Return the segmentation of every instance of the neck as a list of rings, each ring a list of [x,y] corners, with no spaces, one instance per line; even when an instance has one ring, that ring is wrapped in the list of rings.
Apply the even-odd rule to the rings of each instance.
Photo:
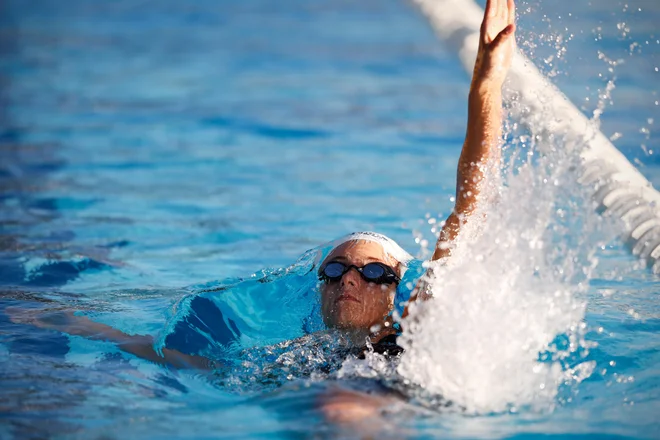
[[[367,329],[358,328],[360,329],[351,328],[353,329],[343,329],[342,332],[351,344],[356,345],[362,346],[365,344],[366,340],[371,338],[371,332]]]
[[[338,329],[345,338],[349,342],[353,345],[360,346],[364,346],[367,340],[373,344],[377,343],[385,337],[397,333],[396,329],[391,326],[383,326],[379,331],[372,332],[368,329],[357,329],[353,328],[349,329]]]

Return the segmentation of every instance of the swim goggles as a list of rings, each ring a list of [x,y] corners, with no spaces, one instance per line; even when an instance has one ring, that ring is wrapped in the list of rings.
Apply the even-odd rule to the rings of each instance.
[[[372,282],[378,284],[386,284],[397,283],[401,280],[396,274],[393,268],[382,263],[376,262],[369,263],[361,267],[353,265],[347,265],[343,263],[334,261],[327,264],[319,270],[319,279],[326,282],[331,282],[338,281],[352,268],[356,269],[363,279],[368,282]]]

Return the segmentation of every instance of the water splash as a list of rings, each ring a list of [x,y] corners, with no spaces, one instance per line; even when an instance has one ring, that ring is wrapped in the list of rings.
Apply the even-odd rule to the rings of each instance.
[[[234,356],[228,357],[217,363],[213,383],[237,394],[262,393],[266,390],[273,390],[291,381],[303,379],[314,381],[324,381],[340,368],[347,357],[353,359],[357,353],[354,346],[341,332],[335,331],[315,333],[291,340],[287,340],[276,344],[246,349]]]
[[[467,233],[448,265],[434,265],[429,280],[433,296],[428,302],[412,307],[409,317],[403,321],[404,332],[399,341],[405,350],[397,372],[412,383],[420,385],[425,392],[440,395],[472,413],[515,412],[522,408],[551,409],[564,384],[577,384],[592,373],[593,363],[585,361],[590,345],[584,338],[585,294],[590,275],[597,263],[594,253],[598,247],[611,239],[614,230],[610,221],[598,216],[587,192],[579,185],[580,169],[579,148],[567,148],[559,137],[553,139],[553,145],[544,145],[540,156],[533,142],[534,136],[521,136],[513,140],[518,153],[512,156],[507,167],[507,185],[499,193],[499,201],[484,211],[486,221],[478,233]]]

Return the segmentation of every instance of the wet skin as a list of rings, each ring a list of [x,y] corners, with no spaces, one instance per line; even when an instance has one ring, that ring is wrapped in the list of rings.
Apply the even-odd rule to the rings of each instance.
[[[373,326],[384,326],[388,315],[393,308],[397,284],[378,284],[366,281],[355,268],[352,268],[337,281],[322,282],[320,286],[321,300],[321,309],[323,320],[327,327],[369,334]],[[336,261],[348,265],[353,265],[360,267],[372,262],[379,262],[392,267],[400,276],[400,269],[397,261],[385,254],[380,244],[363,240],[355,240],[344,243],[333,250],[324,261],[321,267],[330,262]]]

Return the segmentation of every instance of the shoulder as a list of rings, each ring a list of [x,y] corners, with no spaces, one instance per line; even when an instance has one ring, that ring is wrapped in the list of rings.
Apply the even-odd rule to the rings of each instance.
[[[372,344],[371,349],[368,347],[366,347],[364,353],[368,351],[372,351],[379,354],[387,356],[398,356],[403,352],[403,348],[397,344],[397,334],[391,334],[382,338],[376,343]]]

